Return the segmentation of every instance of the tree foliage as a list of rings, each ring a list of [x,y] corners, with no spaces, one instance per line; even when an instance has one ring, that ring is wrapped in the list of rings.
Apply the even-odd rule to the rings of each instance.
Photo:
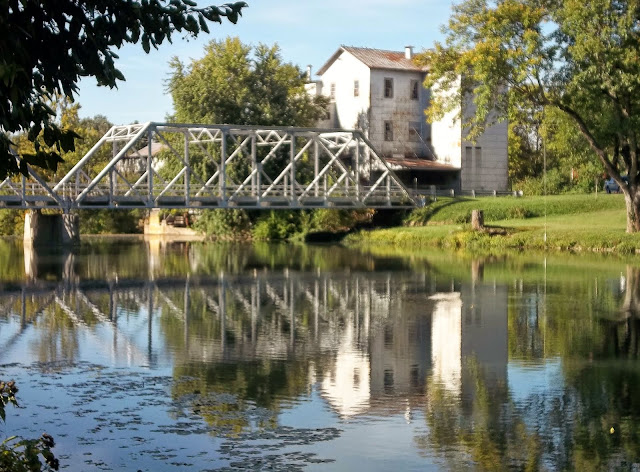
[[[312,126],[325,112],[326,103],[322,97],[312,97],[305,92],[305,74],[298,66],[283,62],[278,45],[268,46],[262,43],[255,47],[243,44],[238,38],[228,38],[223,41],[212,41],[205,47],[205,56],[186,66],[177,58],[172,59],[171,65],[173,72],[167,85],[173,99],[175,112],[173,120],[183,123],[231,123],[239,125],[285,126]]]
[[[13,435],[0,442],[0,470],[8,472],[34,472],[59,470],[59,462],[51,450],[55,445],[53,437],[45,433],[37,439],[24,439]],[[16,396],[18,389],[14,381],[0,381],[0,419],[5,422],[5,407],[10,404],[18,406]],[[44,464],[40,460],[44,458]]]
[[[215,6],[199,7],[191,0],[143,0],[139,1],[85,0],[3,0],[0,14],[0,131],[0,179],[19,172],[26,173],[26,163],[54,170],[61,161],[59,153],[72,151],[77,136],[72,130],[61,127],[54,121],[55,113],[48,104],[54,96],[65,96],[71,99],[78,90],[78,81],[83,77],[95,77],[98,84],[113,87],[125,76],[116,68],[115,61],[118,57],[115,50],[127,43],[140,43],[145,52],[157,47],[177,32],[194,37],[201,32],[208,32],[207,21],[221,22],[224,17],[235,24],[246,2],[238,2]],[[22,165],[11,154],[11,135],[25,132],[34,146],[34,153],[22,155]],[[44,150],[44,146],[54,150]]]
[[[513,189],[523,190],[527,195],[535,195],[569,193],[589,193],[594,191],[596,185],[600,187],[603,175],[602,167],[599,163],[596,155],[583,138],[574,121],[558,109],[551,107],[541,109],[525,110],[512,110],[509,116],[509,174]]]
[[[638,0],[597,0],[586,3],[578,0],[554,1],[512,0],[466,0],[454,7],[446,32],[446,41],[420,57],[420,62],[429,65],[431,71],[426,81],[427,86],[450,92],[435,95],[429,114],[431,118],[442,116],[445,112],[459,109],[464,98],[474,96],[475,113],[460,115],[468,129],[471,138],[478,136],[492,120],[507,117],[510,103],[556,109],[572,121],[582,139],[594,152],[606,172],[620,183],[627,202],[627,231],[640,231],[640,174],[638,170],[640,109],[640,7]],[[629,175],[628,185],[621,179],[624,173]]]
[[[193,60],[187,67],[177,57],[172,60],[171,65],[173,72],[166,86],[174,101],[174,122],[193,123],[306,127],[314,125],[325,112],[327,103],[324,97],[312,97],[305,91],[306,75],[298,66],[283,62],[278,45],[268,46],[262,43],[254,47],[244,44],[237,38],[227,38],[222,41],[212,41],[206,46],[204,58]],[[204,211],[199,218],[198,229],[215,238],[246,238],[255,215],[248,215],[244,210]],[[206,181],[217,169],[207,154],[199,147],[190,151],[189,161],[192,171]],[[248,155],[241,155],[226,166],[225,171],[228,184],[240,184],[250,171],[251,162]],[[290,156],[283,150],[275,153],[262,170],[268,175],[277,175],[287,164]],[[184,164],[169,151],[162,154],[163,164],[159,172],[169,178],[175,175]],[[219,155],[217,143],[204,145],[210,155]],[[297,172],[303,172],[308,163],[303,157],[298,163]],[[258,159],[264,156],[269,151],[258,149]],[[178,148],[184,143],[176,142],[171,144]]]

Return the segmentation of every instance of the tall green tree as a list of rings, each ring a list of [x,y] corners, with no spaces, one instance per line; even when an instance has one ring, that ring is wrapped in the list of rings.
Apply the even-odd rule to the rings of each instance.
[[[184,123],[231,123],[241,125],[283,126],[311,126],[325,113],[326,101],[321,97],[311,97],[305,90],[305,74],[298,66],[283,62],[278,45],[268,46],[262,43],[255,47],[243,44],[239,38],[228,38],[223,41],[212,41],[206,46],[204,58],[194,60],[187,67],[176,57],[171,61],[172,73],[167,85],[173,99],[175,112],[173,120]]]
[[[605,171],[619,183],[625,196],[628,232],[640,231],[640,171],[639,167],[640,94],[640,0],[595,0],[586,3],[580,0],[551,1],[545,0],[465,0],[453,8],[452,16],[445,30],[446,39],[418,59],[431,67],[425,85],[449,92],[435,95],[429,112],[430,118],[440,117],[447,111],[457,110],[467,97],[473,97],[475,113],[459,114],[467,128],[471,139],[479,135],[492,120],[507,116],[510,101],[528,106],[555,108],[573,122],[582,138],[597,156]],[[628,184],[621,178],[625,173],[629,176]]]
[[[172,74],[166,85],[174,101],[174,122],[193,123],[306,127],[314,125],[326,112],[327,100],[322,97],[312,97],[305,91],[306,75],[298,66],[283,62],[278,45],[268,46],[262,43],[254,47],[244,44],[237,38],[228,38],[222,41],[212,41],[205,47],[205,56],[186,65],[176,58],[171,61]],[[244,238],[250,225],[245,209],[231,213],[227,210],[204,211],[199,217],[199,228],[208,234],[225,237],[231,236]],[[210,158],[200,149],[193,149],[189,155],[191,170],[206,181],[217,169]],[[248,155],[241,155],[226,167],[227,184],[240,184],[250,171],[251,163]],[[276,152],[263,169],[264,173],[275,178],[288,162],[288,154],[285,150]],[[183,163],[167,151],[163,157],[164,163],[160,171],[166,173],[166,177],[174,176]],[[216,144],[208,144],[210,155],[220,154]],[[298,165],[298,172],[303,169],[306,162],[303,158]],[[269,151],[258,148],[258,156]]]
[[[118,57],[115,51],[126,43],[140,43],[147,54],[152,46],[156,48],[166,40],[170,42],[173,33],[180,32],[193,37],[208,30],[207,21],[221,22],[224,17],[235,24],[246,3],[238,2],[215,6],[199,7],[191,0],[0,0],[0,121],[0,180],[20,172],[26,174],[26,163],[54,170],[61,161],[60,152],[73,150],[76,134],[70,129],[61,128],[55,121],[55,113],[48,104],[54,96],[65,96],[72,99],[78,88],[78,81],[83,77],[95,77],[99,85],[115,87],[118,80],[124,80],[123,74],[116,68],[115,61]],[[23,155],[20,164],[11,153],[11,136],[25,132],[34,145],[34,153]],[[43,146],[54,149],[44,151]]]

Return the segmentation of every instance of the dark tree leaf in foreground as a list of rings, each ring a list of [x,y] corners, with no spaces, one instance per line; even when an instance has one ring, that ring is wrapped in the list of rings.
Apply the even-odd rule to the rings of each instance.
[[[0,0],[0,113],[0,180],[25,170],[11,154],[11,136],[20,133],[28,133],[29,139],[34,142],[36,153],[26,159],[30,163],[54,170],[60,160],[59,155],[43,150],[45,146],[61,152],[73,150],[76,133],[62,129],[54,123],[55,114],[48,105],[57,94],[72,98],[81,77],[95,77],[99,85],[115,87],[118,80],[124,80],[123,74],[116,68],[115,61],[118,57],[115,51],[126,43],[140,43],[146,53],[166,41],[170,42],[175,32],[194,37],[201,32],[208,32],[207,22],[221,22],[225,18],[235,24],[246,2],[236,2],[217,6],[199,7],[192,0]]]

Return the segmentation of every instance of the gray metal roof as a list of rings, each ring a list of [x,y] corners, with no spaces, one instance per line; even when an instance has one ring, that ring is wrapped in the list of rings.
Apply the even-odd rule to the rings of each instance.
[[[341,46],[322,67],[318,70],[317,74],[322,75],[344,51],[348,52],[354,56],[371,69],[402,70],[424,72],[428,69],[416,65],[411,59],[406,59],[404,51],[392,51],[377,49],[346,46]]]

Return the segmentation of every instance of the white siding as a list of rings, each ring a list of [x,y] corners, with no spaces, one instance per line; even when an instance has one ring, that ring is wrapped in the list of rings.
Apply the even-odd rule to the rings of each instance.
[[[335,107],[332,119],[331,127],[350,129],[361,128],[366,130],[369,113],[369,102],[370,72],[369,68],[351,54],[345,51],[340,56],[322,76],[322,93],[329,97],[331,93],[331,83],[335,84]],[[359,97],[354,97],[354,80],[359,80]]]
[[[491,126],[473,143],[463,140],[463,156],[466,156],[466,147],[472,147],[472,158],[470,162],[465,160],[462,165],[461,180],[462,190],[482,190],[486,191],[495,190],[508,190],[508,151],[507,146],[508,126],[507,122],[500,122]]]
[[[501,122],[488,127],[482,135],[474,142],[463,139],[461,120],[455,118],[459,110],[454,110],[432,124],[432,145],[438,161],[450,164],[461,169],[460,182],[462,191],[491,191],[495,190],[500,191],[508,190],[508,151],[507,147],[508,131],[508,122]],[[464,111],[467,115],[474,112],[474,106],[471,100],[467,100]]]
[[[432,123],[431,127],[432,131],[432,145],[437,161],[444,163],[449,164],[458,168],[462,167],[462,150],[461,146],[462,136],[462,129],[460,120],[455,117],[459,111],[455,110],[448,113],[442,118]],[[436,89],[433,89],[432,94],[444,93]]]

